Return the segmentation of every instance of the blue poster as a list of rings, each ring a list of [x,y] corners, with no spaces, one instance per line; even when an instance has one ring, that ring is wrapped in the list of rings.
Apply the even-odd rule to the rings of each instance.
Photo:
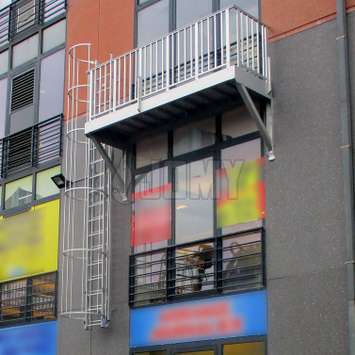
[[[57,339],[57,325],[55,321],[53,322],[46,322],[20,326],[16,326],[0,329],[0,355],[56,355]]]
[[[169,305],[155,306],[131,310],[130,317],[130,347],[139,347],[163,344],[169,344],[231,337],[254,336],[261,336],[267,333],[266,291],[257,291],[234,295],[209,298],[209,299],[187,302],[183,302]]]

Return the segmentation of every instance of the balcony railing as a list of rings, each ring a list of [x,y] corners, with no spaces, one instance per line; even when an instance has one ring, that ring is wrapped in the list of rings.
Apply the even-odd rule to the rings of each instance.
[[[62,141],[61,137],[62,131],[62,116],[59,115],[29,128],[4,138],[0,142],[0,178],[5,178],[10,175],[16,174],[33,167],[42,166],[61,157],[62,147]]]
[[[6,326],[17,323],[30,322],[36,320],[51,320],[56,318],[56,298],[57,278],[56,273],[52,273],[30,278],[0,284],[0,326]]]
[[[183,85],[217,71],[234,65],[247,71],[256,77],[266,80],[268,79],[268,67],[266,27],[252,16],[233,6],[201,19],[192,24],[177,30],[157,40],[97,66],[90,71],[89,84],[90,88],[89,109],[89,118],[94,119],[101,115],[118,110],[125,106],[135,103],[140,104],[142,100]]]
[[[25,30],[37,25],[42,25],[65,13],[66,7],[66,0],[17,0],[7,7],[0,9],[0,47],[6,44],[18,34]]]
[[[174,299],[189,295],[223,292],[232,292],[259,289],[264,287],[264,251],[262,230],[244,233],[175,246],[131,256],[130,265],[130,287],[129,298],[131,306],[140,306],[149,304],[164,303]]]

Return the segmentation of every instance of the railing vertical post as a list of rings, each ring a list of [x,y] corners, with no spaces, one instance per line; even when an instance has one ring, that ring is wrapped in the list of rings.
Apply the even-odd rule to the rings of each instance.
[[[90,121],[93,117],[93,106],[94,102],[93,101],[93,87],[94,89],[93,80],[93,70],[95,69],[91,69],[89,72],[89,103],[88,107],[89,113],[89,119]]]
[[[170,36],[166,36],[166,90],[169,90],[170,88]]]
[[[199,47],[198,32],[199,22],[196,22],[195,25],[195,77],[198,78],[199,76]]]
[[[231,8],[229,8],[225,10],[226,18],[225,24],[226,28],[226,61],[227,67],[229,67],[231,58],[230,57],[230,12]]]
[[[142,87],[142,61],[143,57],[142,52],[142,48],[139,48],[138,55],[138,62],[139,64],[138,69],[137,88],[137,98],[138,110],[140,113],[141,109],[141,104],[142,90],[141,85]]]
[[[117,103],[117,61],[116,59],[112,59],[111,61],[113,69],[112,78],[113,85],[112,92],[112,110],[115,111]]]

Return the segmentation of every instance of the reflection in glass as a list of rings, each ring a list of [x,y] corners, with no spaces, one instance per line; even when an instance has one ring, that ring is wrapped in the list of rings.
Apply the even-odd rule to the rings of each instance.
[[[227,141],[233,138],[239,137],[249,133],[256,132],[257,128],[255,122],[252,118],[247,110],[244,106],[241,106],[236,109],[229,111],[225,112],[222,117],[222,136],[223,140]]]
[[[46,52],[53,48],[57,47],[65,42],[66,26],[66,21],[64,20],[55,24],[48,28],[43,31],[43,47],[41,51]]]
[[[134,304],[139,305],[150,304],[162,302],[166,299],[166,256],[165,252],[157,252],[135,257],[134,270],[135,275],[134,290]]]
[[[0,139],[4,138],[5,134],[5,126],[6,120],[7,114],[6,116],[7,104],[7,95],[8,79],[6,78],[2,80],[0,80]]]
[[[39,120],[40,122],[60,114],[63,112],[63,103],[64,81],[64,71],[65,51],[61,50],[49,56],[42,60],[41,65],[40,97],[39,112]]]
[[[212,0],[193,0],[193,6],[191,6],[191,0],[177,0],[176,7],[177,14],[176,15],[176,22],[177,28],[179,28],[194,22],[203,17],[208,15],[212,13]]]
[[[16,67],[34,58],[38,55],[38,51],[39,39],[38,34],[35,35],[25,40],[18,44],[13,47],[13,67]]]
[[[262,167],[263,161],[260,157],[260,140],[257,139],[222,150],[221,159],[221,168],[218,172],[218,189],[217,212],[217,226],[222,229],[222,234],[253,228],[261,226],[261,221],[264,217],[265,213],[265,201],[264,184],[262,180]]]
[[[176,243],[179,244],[207,238],[213,236],[213,162],[212,158],[208,158],[177,167],[175,172],[176,186],[175,198],[176,230]]]
[[[258,7],[259,0],[220,0],[221,8],[222,9],[229,6],[234,5],[238,6],[240,8],[255,17],[258,17],[259,14]]]
[[[32,199],[32,175],[31,175],[9,183],[5,185],[5,209],[7,209],[24,206],[31,203]]]
[[[167,159],[168,149],[168,139],[167,134],[163,134],[159,135],[155,135],[144,139],[137,142],[136,149],[136,167],[138,168],[158,162]]]
[[[6,73],[8,70],[9,55],[9,51],[7,50],[5,51],[0,53],[0,74]]]
[[[58,188],[51,179],[51,177],[56,175],[60,173],[61,169],[59,165],[50,169],[45,170],[38,173],[37,172],[36,181],[36,198],[37,200],[45,198],[59,193],[59,189]]]
[[[139,252],[146,251],[162,247],[167,245],[167,241],[171,238],[171,205],[170,201],[171,189],[171,185],[168,181],[168,168],[164,167],[136,177],[136,183],[135,192],[133,196],[134,202],[134,212],[132,218],[132,227],[131,246],[134,247],[135,252]]]
[[[253,343],[244,343],[232,344],[224,345],[223,348],[223,355],[264,355],[265,353],[265,344],[262,342],[257,342]]]
[[[200,244],[176,249],[176,294],[179,295],[209,290],[214,289],[214,249],[212,243],[202,243]]]
[[[255,233],[241,236],[234,236],[223,239],[223,289],[226,291],[231,291],[248,289],[259,288],[262,286],[263,277],[262,272],[263,267],[262,254],[261,233]]]
[[[209,146],[215,143],[216,135],[215,118],[209,118],[204,120],[195,122],[176,129],[174,133],[174,155],[176,156]]]
[[[138,12],[137,20],[138,22],[138,34],[137,41],[138,47],[145,45],[153,41],[158,39],[169,32],[169,0],[162,0]]]

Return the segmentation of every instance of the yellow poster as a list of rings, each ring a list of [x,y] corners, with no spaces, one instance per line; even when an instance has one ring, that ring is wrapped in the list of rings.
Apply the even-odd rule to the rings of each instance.
[[[59,199],[30,208],[32,210],[6,218],[0,216],[0,282],[6,281],[48,272],[56,271],[58,266],[58,246],[59,224]]]

